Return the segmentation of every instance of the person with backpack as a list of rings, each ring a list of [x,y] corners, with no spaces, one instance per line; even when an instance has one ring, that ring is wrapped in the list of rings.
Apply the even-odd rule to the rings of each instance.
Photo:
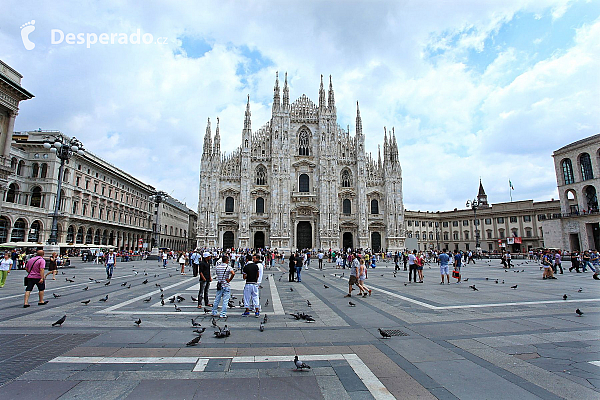
[[[25,267],[28,273],[24,280],[26,288],[23,308],[31,307],[28,302],[33,286],[37,286],[39,293],[39,300],[38,305],[45,305],[49,302],[44,300],[45,282],[44,277],[44,273],[46,261],[43,257],[45,252],[42,250],[38,250],[35,256],[28,260]]]

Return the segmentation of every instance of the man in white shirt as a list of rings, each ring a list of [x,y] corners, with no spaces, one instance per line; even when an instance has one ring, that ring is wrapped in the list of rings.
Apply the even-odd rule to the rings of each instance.
[[[323,260],[324,254],[322,250],[320,250],[318,254],[318,258],[319,268],[321,271],[323,267]]]

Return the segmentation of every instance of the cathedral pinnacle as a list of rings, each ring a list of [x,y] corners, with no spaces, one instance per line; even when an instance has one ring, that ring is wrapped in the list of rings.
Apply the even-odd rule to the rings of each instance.
[[[359,104],[357,100],[357,106],[356,125],[356,134],[358,135],[362,135],[362,121],[360,113]]]
[[[324,109],[325,107],[325,93],[323,85],[323,75],[321,74],[320,88],[319,91],[319,107],[320,109]]]
[[[214,139],[213,155],[219,157],[221,153],[220,150],[220,142],[219,119],[217,116],[217,122],[216,131]]]
[[[332,77],[331,75],[329,76],[330,80],[329,84],[328,103],[328,107],[331,111],[332,110],[335,108],[335,103],[334,92],[332,84]]]
[[[279,109],[280,105],[280,92],[278,74],[278,70],[276,73],[276,80],[274,88],[273,107],[272,105],[273,110]]]
[[[289,89],[287,79],[287,71],[285,74],[284,88],[283,91],[283,106],[285,107],[289,106]]]
[[[211,135],[212,137],[210,118],[208,118],[208,119],[204,141],[203,152],[203,156],[207,156],[211,155],[212,149],[212,142]]]
[[[246,107],[244,125],[244,130],[251,131],[251,113],[250,108],[249,93]]]

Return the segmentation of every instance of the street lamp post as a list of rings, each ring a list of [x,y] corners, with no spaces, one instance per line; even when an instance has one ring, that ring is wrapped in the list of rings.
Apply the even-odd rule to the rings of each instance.
[[[476,198],[472,200],[467,200],[466,205],[467,209],[469,207],[473,210],[474,214],[475,233],[476,241],[476,250],[479,251],[480,247],[480,243],[479,238],[480,240],[478,225],[479,225],[477,219],[476,212],[479,206],[479,202]]]
[[[44,148],[48,149],[56,154],[56,155],[61,161],[58,176],[58,185],[55,205],[53,214],[52,215],[52,224],[51,233],[47,243],[49,245],[57,245],[58,243],[57,227],[58,221],[58,215],[61,199],[61,191],[64,166],[72,156],[76,154],[80,156],[84,154],[84,149],[82,143],[74,137],[69,139],[61,135],[49,135],[44,137]]]
[[[436,236],[436,244],[438,252],[439,252],[440,248],[439,243],[439,237],[440,231],[436,228],[435,232]]]
[[[151,198],[154,202],[156,209],[155,221],[154,226],[153,233],[154,245],[152,249],[151,248],[151,253],[148,259],[158,259],[159,235],[160,226],[159,223],[159,206],[162,201],[169,195],[162,191],[155,191],[151,196]]]

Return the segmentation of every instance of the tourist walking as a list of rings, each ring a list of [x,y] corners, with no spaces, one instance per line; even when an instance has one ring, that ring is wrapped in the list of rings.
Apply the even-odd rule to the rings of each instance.
[[[4,256],[0,262],[0,288],[4,287],[7,278],[14,263],[10,253],[7,251],[5,251]]]
[[[190,257],[190,261],[192,265],[192,269],[193,275],[194,277],[198,276],[199,266],[201,259],[200,253],[199,252],[197,248],[196,248]]]
[[[255,315],[258,318],[260,314],[259,304],[258,279],[259,275],[258,256],[255,255],[252,262],[245,265],[243,271],[243,277],[246,281],[243,294],[245,311],[241,316],[249,316],[251,305],[254,305]]]
[[[56,280],[57,268],[58,270],[57,263],[57,253],[53,252],[51,257],[47,260],[46,264],[46,268],[48,272],[44,275],[46,279],[48,275],[52,274],[53,278],[51,279]]]
[[[372,291],[364,285],[367,278],[367,268],[363,259],[361,259],[360,262],[359,267],[358,282],[357,286],[359,287],[360,293],[361,294],[365,297],[367,296],[367,293],[370,297]]]
[[[199,282],[198,303],[198,308],[201,308],[203,298],[205,306],[210,307],[211,305],[208,300],[208,292],[210,284],[212,278],[210,272],[210,260],[211,256],[209,252],[204,252],[203,256],[203,260],[198,264]],[[228,264],[228,262],[225,263]]]
[[[296,278],[297,282],[301,282],[301,274],[304,261],[304,258],[302,254],[296,253],[296,268],[295,266],[296,274]]]
[[[438,257],[438,261],[440,264],[441,283],[439,284],[443,285],[444,283],[444,277],[446,277],[447,283],[450,284],[450,279],[449,264],[450,256],[446,253],[446,249],[444,249]]]
[[[223,302],[221,312],[219,316],[221,318],[226,318],[227,308],[231,294],[230,291],[230,283],[235,275],[235,271],[228,265],[229,258],[227,255],[223,255],[220,263],[216,265],[217,285],[217,290],[211,313],[213,317],[217,315],[219,305],[221,301]],[[200,303],[200,294],[198,300]]]
[[[180,274],[182,275],[186,275],[185,272],[186,256],[185,252],[181,252],[178,258],[178,261],[180,265]]]
[[[571,267],[569,268],[569,272],[571,272],[574,268],[578,274],[582,272],[579,270],[580,266],[580,256],[577,251],[576,251],[571,254]]]
[[[105,259],[105,264],[107,276],[107,279],[111,279],[113,274],[114,267],[116,263],[116,256],[112,249],[110,250]]]
[[[320,270],[324,269],[323,268],[323,259],[324,255],[322,250],[319,250],[318,257],[318,265]]]
[[[552,259],[548,251],[542,256],[542,260],[541,262],[544,269],[543,277],[544,281],[546,279],[557,279],[554,275],[552,265]]]
[[[416,284],[417,280],[417,263],[416,265],[417,259],[417,250],[415,249],[414,248],[413,252],[408,255],[409,273],[408,278],[409,276],[409,282],[411,282],[411,278],[414,273],[414,281]]]
[[[25,267],[28,273],[25,279],[25,284],[26,288],[23,308],[29,307],[29,298],[34,286],[37,286],[39,294],[39,298],[38,305],[44,305],[49,302],[44,300],[45,283],[44,276],[45,264],[46,262],[43,257],[44,255],[44,250],[38,250],[35,256],[29,259],[26,264]]]
[[[352,261],[349,267],[350,271],[349,282],[348,280],[349,287],[348,294],[343,297],[351,297],[351,293],[353,289],[353,285],[358,284],[358,278],[359,268],[360,264],[357,256],[355,254],[355,257],[353,257]],[[362,294],[362,289],[361,292]]]
[[[423,253],[419,252],[417,255],[416,262],[416,267],[418,274],[419,279],[418,283],[423,283],[423,270],[425,262],[425,259]]]

